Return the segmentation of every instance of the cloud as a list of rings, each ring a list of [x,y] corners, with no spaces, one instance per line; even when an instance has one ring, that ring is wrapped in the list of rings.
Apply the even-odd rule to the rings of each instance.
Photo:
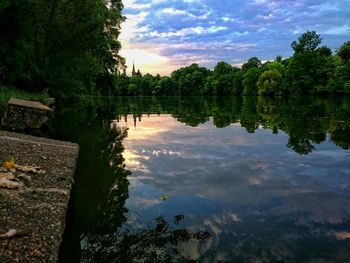
[[[350,3],[346,0],[329,1],[311,0],[292,1],[288,0],[239,0],[235,1],[227,0],[218,1],[214,0],[158,0],[154,1],[146,0],[124,0],[125,8],[124,14],[128,19],[121,30],[129,35],[127,46],[133,49],[147,49],[151,46],[158,47],[156,54],[168,60],[160,66],[170,69],[178,65],[184,66],[193,63],[198,63],[208,67],[213,67],[218,61],[223,60],[233,63],[243,62],[253,56],[257,56],[262,60],[273,59],[278,53],[285,57],[292,55],[291,42],[297,39],[299,35],[308,30],[316,30],[324,39],[324,43],[334,49],[350,38]],[[193,60],[180,60],[183,55],[193,58]],[[132,60],[132,54],[127,58]]]
[[[150,4],[144,3],[138,3],[134,0],[123,0],[123,2],[125,9],[129,12],[131,12],[133,10],[138,10],[143,9],[150,8]]]

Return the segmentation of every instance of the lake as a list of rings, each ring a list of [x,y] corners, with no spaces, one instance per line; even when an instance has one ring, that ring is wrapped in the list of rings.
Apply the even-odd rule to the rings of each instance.
[[[61,252],[61,262],[298,262],[350,262],[350,98],[293,98],[234,97],[230,98],[176,97],[154,98],[148,97],[128,98],[88,98],[76,103],[58,103],[56,111],[56,116],[52,124],[52,137],[80,143],[80,153],[68,216],[67,227]]]

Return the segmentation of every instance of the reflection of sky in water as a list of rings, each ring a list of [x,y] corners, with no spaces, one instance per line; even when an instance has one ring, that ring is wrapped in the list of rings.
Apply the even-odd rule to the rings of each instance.
[[[272,259],[295,260],[296,254],[314,253],[312,258],[326,258],[329,253],[335,253],[334,259],[339,259],[350,254],[340,249],[349,248],[350,214],[350,152],[341,149],[327,141],[317,146],[312,154],[301,156],[286,147],[289,137],[284,133],[272,134],[271,130],[258,129],[254,134],[249,134],[236,123],[220,130],[213,125],[212,120],[195,128],[179,123],[169,115],[152,115],[143,117],[135,129],[132,123],[118,123],[122,126],[130,125],[128,138],[124,141],[126,165],[132,172],[127,207],[149,221],[160,215],[167,217],[177,214],[184,214],[186,226],[196,229],[209,229],[213,236],[209,243],[200,246],[196,243],[186,249],[196,259],[201,255],[201,261],[229,261],[236,256],[248,263],[258,259],[266,263]],[[304,247],[308,247],[308,241],[322,237],[323,243],[318,246],[327,246],[325,256],[315,244],[308,252],[299,252]],[[159,197],[167,193],[169,200],[162,202]],[[261,251],[269,251],[265,261]]]

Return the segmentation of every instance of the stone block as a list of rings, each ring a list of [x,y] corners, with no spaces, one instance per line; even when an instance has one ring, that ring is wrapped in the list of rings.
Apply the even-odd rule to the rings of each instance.
[[[19,99],[15,98],[11,98],[8,103],[6,111],[2,120],[2,125],[7,128],[18,130],[31,129],[40,129],[43,125],[47,123],[49,119],[53,116],[53,110],[47,106],[39,102]]]

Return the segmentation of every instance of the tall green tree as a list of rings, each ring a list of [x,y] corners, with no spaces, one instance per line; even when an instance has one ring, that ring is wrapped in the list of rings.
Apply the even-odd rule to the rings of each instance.
[[[242,65],[242,69],[245,73],[246,72],[250,69],[253,68],[260,68],[262,65],[261,61],[256,57],[251,57],[253,58],[250,58],[247,62]]]
[[[350,41],[348,41],[344,43],[337,51],[337,55],[341,58],[344,63],[347,63],[350,59]]]
[[[315,51],[317,47],[321,44],[322,40],[322,39],[319,34],[318,34],[314,31],[308,31],[304,33],[299,37],[298,41],[299,42],[293,41],[291,45],[296,55],[297,54],[298,54],[306,52],[311,52]]]
[[[121,0],[83,0],[60,1],[56,0],[34,0],[30,1],[22,0],[12,1],[6,0],[1,2],[0,9],[1,30],[0,37],[0,70],[2,77],[2,82],[7,85],[14,85],[24,89],[35,90],[49,89],[51,93],[57,96],[63,95],[67,96],[82,93],[86,94],[101,93],[95,82],[110,83],[112,74],[124,66],[124,60],[119,54],[120,44],[118,40],[120,24],[125,18],[121,15],[122,5]]]
[[[176,87],[177,91],[177,94],[182,95],[199,95],[203,92],[206,79],[209,74],[209,70],[203,67],[199,67],[198,64],[192,64],[192,65],[178,69],[171,73],[171,77],[175,82]]]
[[[257,86],[257,82],[259,78],[260,74],[259,69],[255,67],[251,67],[243,76],[243,82],[242,80],[243,89],[243,95],[257,95],[258,91]]]
[[[258,90],[259,95],[274,95],[279,93],[280,91],[280,86],[279,88],[282,79],[282,75],[278,70],[274,69],[270,69],[261,74],[257,82]]]
[[[208,94],[215,95],[230,95],[232,90],[233,74],[234,69],[229,63],[222,61],[217,63],[217,64],[214,68],[213,74],[208,78],[206,83],[205,85],[205,89]]]
[[[291,45],[294,51],[294,55],[289,61],[284,80],[284,86],[289,93],[309,94],[314,92],[315,90],[325,86],[332,73],[332,68],[331,53],[329,48],[324,47],[318,48],[322,41],[321,36],[314,31],[308,31],[299,37],[298,42],[294,41]]]
[[[336,64],[336,68],[335,69],[334,74],[330,80],[329,81],[327,87],[328,91],[333,91],[337,93],[343,93],[350,94],[350,41],[347,41],[338,49],[336,54],[339,59]]]
[[[244,73],[243,71],[239,69],[235,69],[233,73],[232,74],[232,94],[235,95],[241,95],[243,91],[243,79]]]
[[[169,77],[166,76],[159,79],[153,93],[155,95],[159,94],[164,95],[175,95],[177,94],[177,90],[175,89],[176,85],[174,80],[170,77]]]

